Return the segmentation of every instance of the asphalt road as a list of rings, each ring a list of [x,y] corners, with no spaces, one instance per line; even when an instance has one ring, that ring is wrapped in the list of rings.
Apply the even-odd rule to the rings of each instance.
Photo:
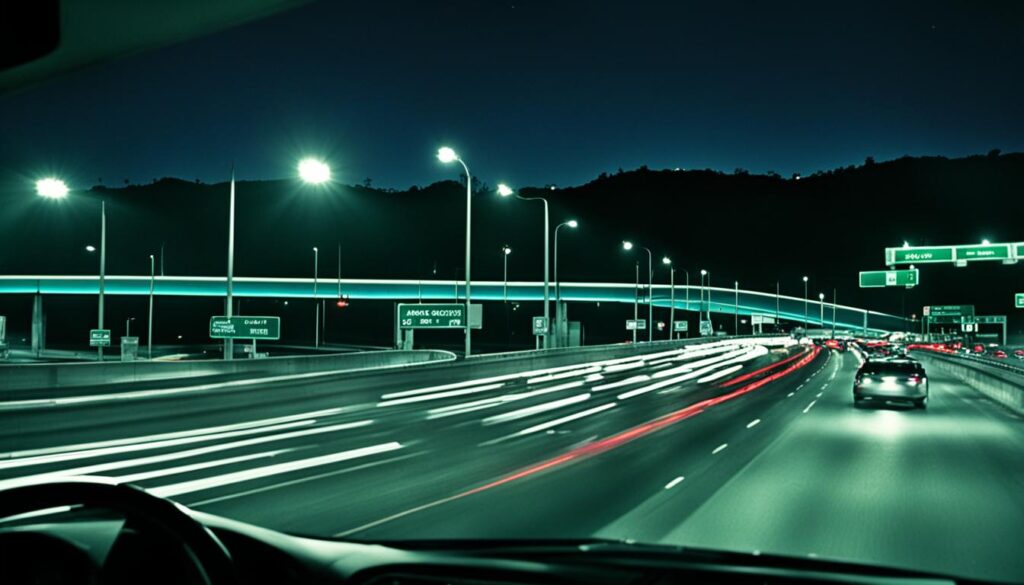
[[[71,474],[103,475],[133,482],[198,509],[290,532],[369,540],[598,537],[832,558],[939,571],[991,579],[1024,580],[1024,558],[1019,554],[1024,512],[1024,421],[934,368],[929,368],[931,397],[928,411],[852,408],[850,390],[858,359],[853,353],[817,353],[798,346],[768,350],[735,345],[492,379],[458,380],[438,369],[426,375],[406,372],[351,380],[325,379],[258,385],[243,392],[205,393],[172,399],[128,400],[79,407],[0,412],[0,479],[29,479]]]

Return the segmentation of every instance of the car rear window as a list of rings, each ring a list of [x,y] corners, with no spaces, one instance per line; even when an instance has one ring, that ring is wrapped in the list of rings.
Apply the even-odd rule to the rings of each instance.
[[[918,373],[924,370],[919,363],[870,363],[862,367],[861,373],[870,375],[891,374],[896,375]]]

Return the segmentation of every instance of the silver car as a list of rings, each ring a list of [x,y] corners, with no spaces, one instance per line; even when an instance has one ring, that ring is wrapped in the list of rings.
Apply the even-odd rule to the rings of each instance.
[[[908,402],[919,408],[926,408],[929,393],[927,376],[924,368],[919,362],[908,359],[888,359],[890,360],[869,361],[863,364],[856,374],[853,391],[855,407],[873,403]]]

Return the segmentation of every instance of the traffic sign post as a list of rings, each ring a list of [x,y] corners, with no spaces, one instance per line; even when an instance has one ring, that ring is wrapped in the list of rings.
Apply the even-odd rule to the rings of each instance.
[[[464,304],[398,304],[398,311],[399,327],[405,329],[460,329],[465,328],[466,310]]]
[[[711,320],[701,320],[699,323],[699,332],[700,336],[709,336],[713,335],[713,328]]]
[[[641,331],[647,329],[647,321],[644,319],[637,319],[635,320],[631,319],[626,321],[626,330],[631,331]]]
[[[215,316],[210,318],[210,327],[209,334],[212,339],[241,339],[264,340],[280,340],[280,317],[254,316]]]
[[[859,288],[888,287],[892,287],[901,286],[909,288],[913,287],[919,284],[919,269],[910,269],[906,270],[868,271],[861,271],[859,274]]]
[[[109,347],[111,344],[111,331],[108,329],[92,329],[90,332],[90,347]]]
[[[549,325],[548,317],[540,316],[536,316],[532,318],[532,333],[537,336],[542,336],[547,334]]]
[[[120,337],[121,361],[133,361],[137,360],[138,356],[139,338],[135,336],[124,336]]]
[[[976,308],[972,305],[934,305],[924,307],[923,314],[931,317],[954,316],[974,316]]]
[[[951,246],[908,247],[890,248],[885,248],[885,265],[890,266],[901,264],[952,263],[958,266],[963,266],[972,261],[993,261],[997,260],[1007,264],[1013,264],[1024,256],[1024,243],[987,243],[982,244]]]
[[[1024,293],[1016,293],[1014,301],[1015,303],[1015,308],[1024,308]]]
[[[673,331],[677,333],[688,333],[688,321],[682,320],[684,321],[673,321]]]

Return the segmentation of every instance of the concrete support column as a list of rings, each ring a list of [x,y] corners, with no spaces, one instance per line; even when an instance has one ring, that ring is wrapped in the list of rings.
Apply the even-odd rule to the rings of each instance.
[[[43,311],[41,294],[36,294],[33,299],[32,319],[31,330],[31,348],[34,354],[39,355],[45,348],[45,316]]]

